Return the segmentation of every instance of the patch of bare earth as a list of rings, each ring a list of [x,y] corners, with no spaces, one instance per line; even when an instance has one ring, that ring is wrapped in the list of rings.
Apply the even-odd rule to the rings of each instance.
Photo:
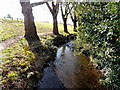
[[[1,42],[0,45],[0,52],[4,50],[10,46],[14,43],[16,42],[21,38],[23,37],[21,36],[17,36],[19,37],[12,37],[6,40]]]
[[[16,37],[12,37],[6,40],[1,42],[0,45],[0,52],[11,46],[11,45],[15,43],[19,40],[20,40],[20,38],[24,37],[22,36],[18,36]],[[38,33],[38,35],[45,35],[52,34],[52,32],[49,32],[45,33]]]

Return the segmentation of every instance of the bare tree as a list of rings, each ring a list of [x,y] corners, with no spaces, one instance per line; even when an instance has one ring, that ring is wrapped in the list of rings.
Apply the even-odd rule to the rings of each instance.
[[[59,35],[58,28],[58,24],[57,17],[59,10],[59,3],[58,2],[54,3],[56,2],[52,2],[52,7],[50,6],[48,2],[46,2],[46,4],[49,9],[49,10],[51,13],[53,17],[53,32],[55,35]]]
[[[39,42],[40,40],[37,34],[36,27],[34,21],[34,19],[32,11],[32,5],[30,4],[30,0],[27,0],[27,2],[23,2],[23,0],[20,0],[20,3],[22,8],[22,12],[24,16],[24,20],[25,32],[25,36],[24,36],[28,42],[30,46],[35,42]]]
[[[75,2],[73,3],[72,4],[72,11],[70,13],[71,19],[73,23],[73,25],[74,27],[73,26],[74,31],[77,31],[77,23],[78,19],[77,14],[77,8],[78,4],[79,3]]]
[[[67,27],[67,19],[69,14],[70,6],[69,8],[70,3],[66,2],[67,3],[61,4],[61,11],[63,22],[64,28],[64,32],[69,33]],[[64,7],[64,11],[63,9]]]

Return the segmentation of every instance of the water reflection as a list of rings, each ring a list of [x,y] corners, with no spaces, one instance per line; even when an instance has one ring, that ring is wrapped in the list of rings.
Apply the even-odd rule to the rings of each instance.
[[[64,45],[64,46],[59,48],[58,50],[56,59],[54,63],[56,67],[55,70],[56,73],[58,77],[63,83],[66,88],[82,88],[82,89],[86,88],[90,88],[90,89],[99,87],[100,89],[100,84],[98,83],[99,79],[100,72],[93,67],[92,64],[89,63],[89,58],[85,56],[81,55],[79,57],[73,49],[73,48],[72,46],[72,50],[70,45]]]
[[[65,50],[66,46],[63,46],[62,49],[61,56],[64,56],[65,54]]]

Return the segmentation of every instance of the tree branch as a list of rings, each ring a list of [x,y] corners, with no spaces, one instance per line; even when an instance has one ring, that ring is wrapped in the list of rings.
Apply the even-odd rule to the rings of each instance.
[[[70,14],[71,18],[74,23],[74,19],[71,13]]]
[[[32,8],[33,7],[44,4],[45,3],[47,2],[42,1],[44,2],[39,2],[31,3]]]
[[[52,7],[54,11],[55,6],[53,1],[52,3]]]
[[[57,15],[59,11],[59,3],[56,3],[55,10],[55,14],[57,17]]]
[[[58,13],[59,9],[59,3],[57,3],[56,6],[56,13]]]
[[[53,10],[50,6],[48,2],[46,2],[46,4],[52,14],[53,14]]]
[[[61,12],[63,18],[64,16],[62,5],[61,6]]]

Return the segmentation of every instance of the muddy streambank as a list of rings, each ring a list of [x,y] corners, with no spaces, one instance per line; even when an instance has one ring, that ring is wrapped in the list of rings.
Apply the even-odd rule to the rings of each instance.
[[[40,90],[42,88],[74,88],[81,88],[82,90],[89,89],[96,90],[96,89],[100,90],[104,90],[99,83],[99,81],[100,71],[94,68],[94,67],[90,62],[89,58],[87,56],[83,55],[78,55],[76,51],[74,50],[75,44],[73,41],[70,42],[60,46],[57,51],[55,61],[51,61],[49,64],[49,66],[45,68],[43,72],[43,76],[41,80],[39,81],[39,85],[38,90]]]
[[[64,44],[70,42],[71,40],[75,40],[77,35],[75,34],[70,34],[66,36],[60,35],[59,35],[56,37],[55,38],[53,35],[54,39],[51,39],[52,44],[55,46],[59,47]]]

